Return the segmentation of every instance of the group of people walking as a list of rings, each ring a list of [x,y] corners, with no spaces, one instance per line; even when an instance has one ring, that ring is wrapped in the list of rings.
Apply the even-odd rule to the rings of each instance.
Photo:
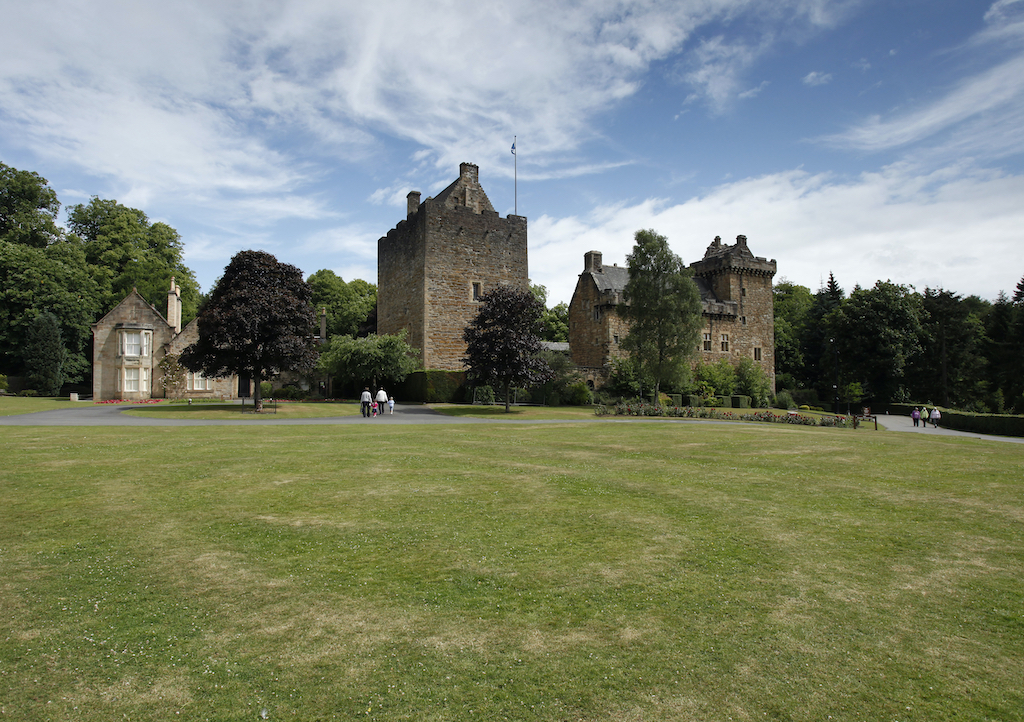
[[[941,415],[937,407],[933,407],[929,413],[927,405],[919,409],[916,407],[912,410],[911,415],[914,427],[918,427],[920,422],[926,429],[929,421],[931,421],[933,427],[937,428],[938,421],[941,419]]]
[[[393,415],[395,402],[393,396],[390,397],[382,386],[375,395],[371,393],[369,387],[365,387],[360,399],[361,405],[361,412],[363,417],[370,418],[385,414],[385,408],[389,413]]]

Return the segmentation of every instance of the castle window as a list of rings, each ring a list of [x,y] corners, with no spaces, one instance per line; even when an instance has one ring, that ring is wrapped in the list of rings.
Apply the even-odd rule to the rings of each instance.
[[[744,316],[742,317],[741,318],[741,322],[744,326],[747,324],[747,320],[745,316]]]
[[[712,349],[712,333],[703,333],[703,351],[710,352]]]
[[[478,282],[474,282],[472,285],[472,297],[473,301],[480,301],[482,296],[481,289],[481,284]]]
[[[124,368],[124,377],[123,390],[126,392],[139,392],[140,372],[140,368]]]
[[[754,360],[757,361],[761,361],[762,358],[761,349],[760,347],[755,347],[754,350]]]
[[[721,351],[725,352],[729,351],[729,338],[728,334],[721,334]]]
[[[594,321],[600,321],[601,317],[601,310],[600,306],[595,305],[593,311]]]
[[[616,335],[613,335],[614,344],[618,345],[619,343],[619,335],[615,334]]]
[[[212,390],[212,379],[204,377],[201,373],[196,372],[188,374],[188,390],[193,391],[207,391]]]

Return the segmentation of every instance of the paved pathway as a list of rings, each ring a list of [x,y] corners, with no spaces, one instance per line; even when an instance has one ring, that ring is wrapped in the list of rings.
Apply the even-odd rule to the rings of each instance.
[[[386,425],[431,424],[481,424],[623,423],[658,422],[727,424],[732,422],[712,420],[656,418],[647,419],[610,417],[587,419],[552,419],[540,420],[462,417],[447,416],[422,405],[396,405],[394,414],[387,414],[369,419],[360,416],[328,417],[294,419],[278,418],[271,414],[258,418],[243,418],[228,420],[174,419],[132,416],[122,412],[147,408],[135,405],[94,404],[83,401],[79,408],[53,410],[13,416],[0,416],[0,426],[123,426],[128,427],[161,426],[292,425],[335,425],[358,424]],[[1024,438],[996,436],[931,427],[914,427],[909,417],[881,415],[878,422],[890,431],[982,439],[1024,444]]]
[[[1011,443],[1024,444],[1024,438],[989,435],[972,432],[957,431],[940,427],[936,428],[930,424],[926,427],[922,426],[914,427],[912,419],[908,416],[892,415],[880,415],[878,419],[880,425],[884,425],[890,431],[942,436],[951,436],[1007,442]]]

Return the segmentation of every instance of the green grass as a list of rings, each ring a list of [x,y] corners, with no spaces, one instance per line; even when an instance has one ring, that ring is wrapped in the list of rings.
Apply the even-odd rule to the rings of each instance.
[[[141,405],[125,412],[127,415],[152,418],[179,419],[250,420],[292,418],[320,418],[354,416],[361,414],[359,402],[278,402],[276,408],[270,405],[265,406],[265,413],[255,415],[251,401],[244,405],[230,404],[205,403],[189,405],[180,403],[151,405]]]
[[[32,397],[0,396],[0,416],[18,415],[58,409],[81,408],[92,403],[87,401],[73,402],[66,397],[57,398],[49,397]]]
[[[561,420],[584,419],[593,419],[595,415],[594,406],[569,406],[557,407],[535,406],[514,406],[506,413],[504,405],[467,405],[445,404],[430,404],[429,407],[447,416],[458,417],[508,419],[525,420],[545,420],[552,419]]]
[[[24,720],[253,720],[265,709],[268,719],[485,720],[1018,720],[1024,718],[1024,449],[1017,445],[955,438],[736,424],[562,424],[537,425],[289,427],[5,428],[0,448],[0,718]]]

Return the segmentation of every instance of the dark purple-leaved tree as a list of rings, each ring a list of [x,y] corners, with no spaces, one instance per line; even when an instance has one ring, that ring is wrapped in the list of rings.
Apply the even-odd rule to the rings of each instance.
[[[262,411],[260,383],[285,370],[301,371],[312,368],[317,356],[313,332],[317,320],[311,302],[312,290],[297,267],[279,262],[271,253],[249,250],[235,255],[207,299],[200,308],[198,316],[198,340],[181,354],[180,364],[207,377],[222,377],[234,374],[255,380],[254,400],[256,412]]]
[[[463,360],[468,369],[468,376],[471,381],[496,387],[504,392],[505,408],[509,412],[511,387],[528,386],[543,383],[551,377],[551,371],[546,362],[537,355],[541,352],[540,331],[540,319],[545,310],[543,304],[529,291],[516,289],[510,286],[499,286],[482,296],[483,304],[477,316],[465,330],[463,336],[468,345]]]

